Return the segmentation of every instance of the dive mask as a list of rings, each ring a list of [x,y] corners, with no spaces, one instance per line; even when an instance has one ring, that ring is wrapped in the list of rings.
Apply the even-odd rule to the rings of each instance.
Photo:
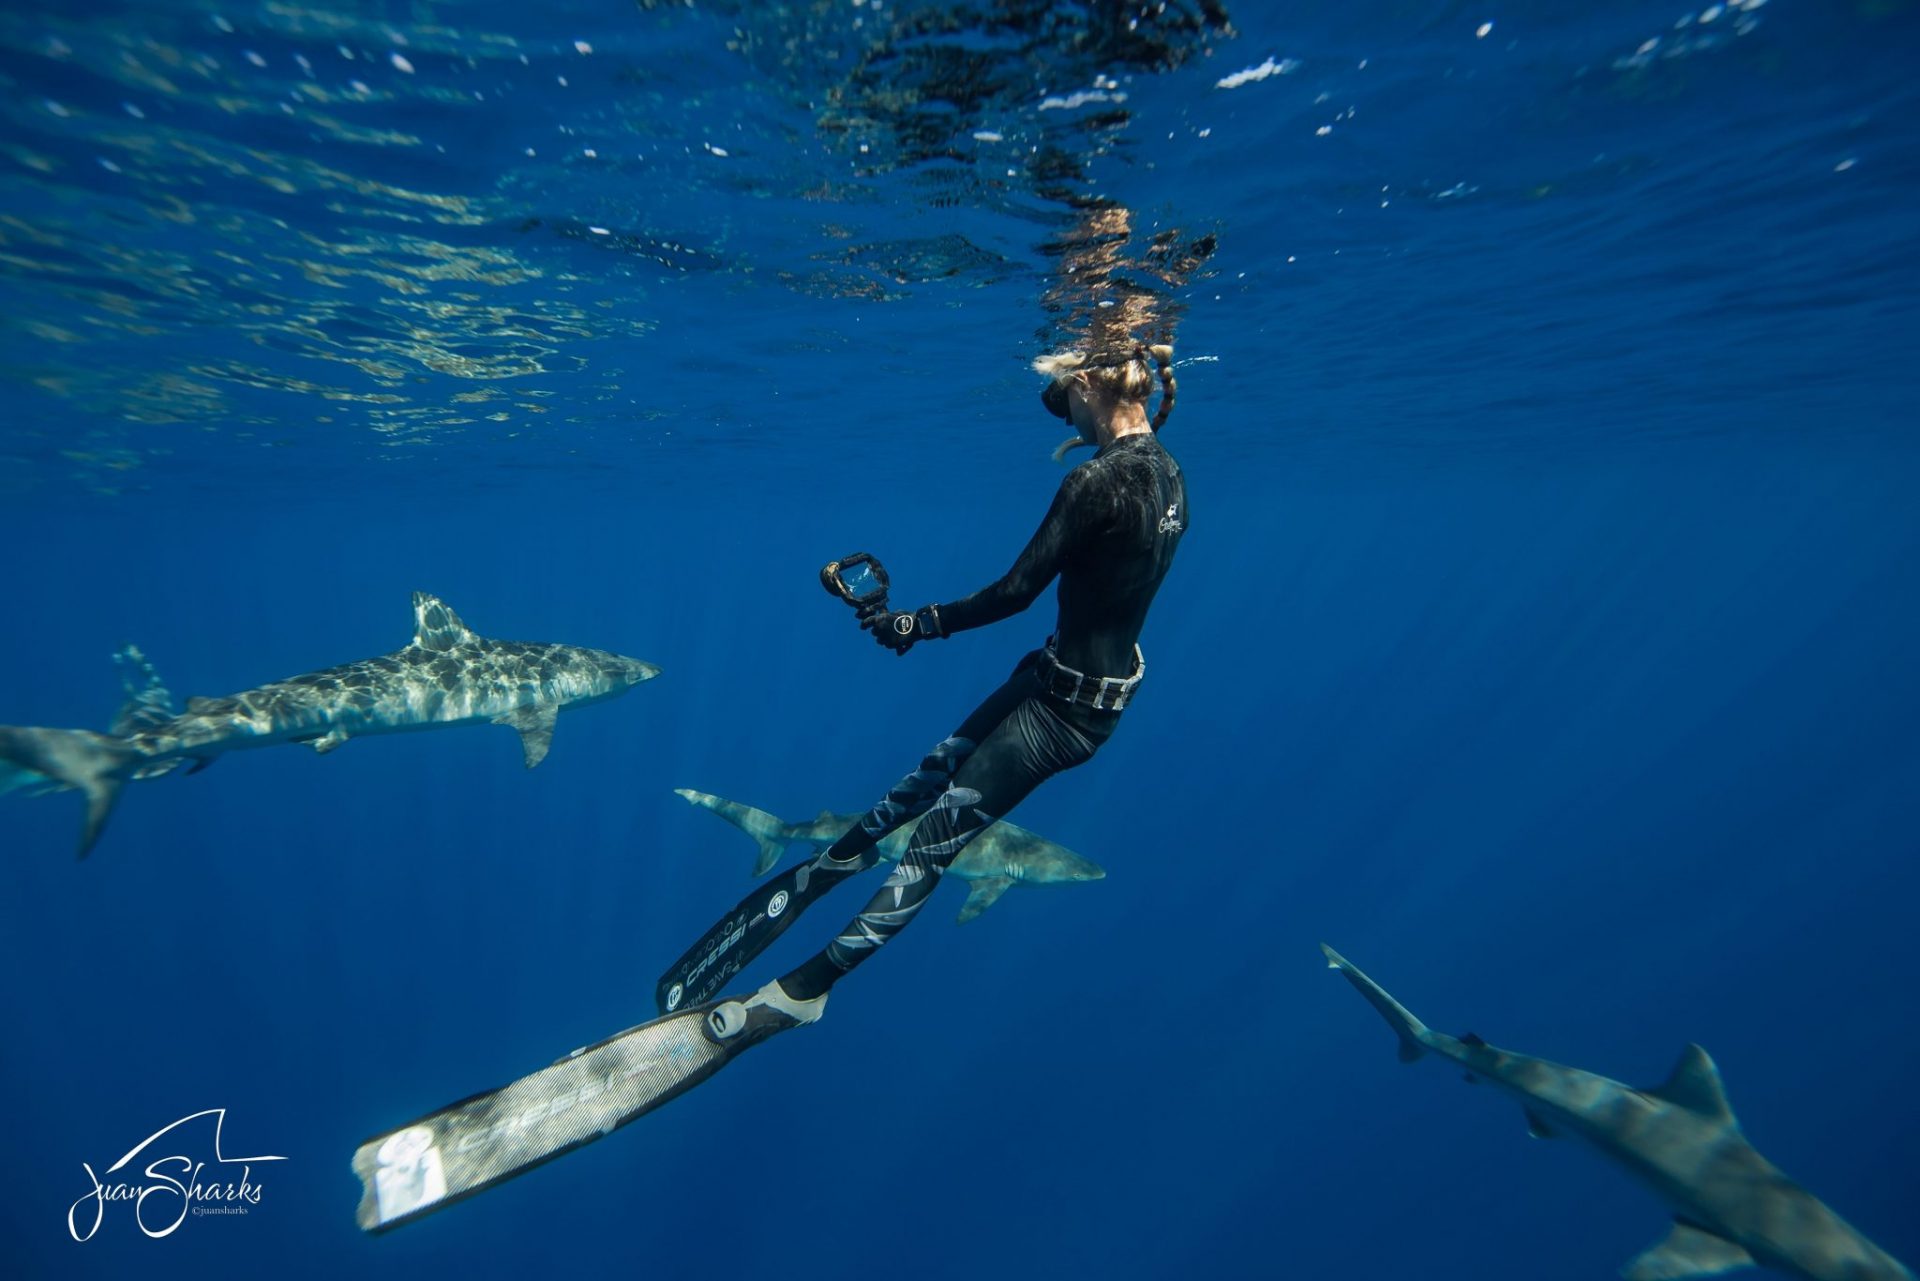
[[[1070,420],[1070,409],[1067,388],[1064,380],[1057,379],[1048,383],[1041,391],[1041,400],[1044,407],[1054,416],[1064,421]]]

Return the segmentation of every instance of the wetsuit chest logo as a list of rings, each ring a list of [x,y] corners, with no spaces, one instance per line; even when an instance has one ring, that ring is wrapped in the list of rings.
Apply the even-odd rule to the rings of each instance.
[[[1165,514],[1158,523],[1158,531],[1162,534],[1178,534],[1183,530],[1184,526],[1178,515],[1178,503],[1167,506]]]

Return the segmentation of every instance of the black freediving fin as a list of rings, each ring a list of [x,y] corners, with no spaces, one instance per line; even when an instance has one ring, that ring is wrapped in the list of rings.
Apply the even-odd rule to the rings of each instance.
[[[698,1007],[646,1023],[569,1054],[552,1065],[498,1089],[480,1093],[363,1142],[351,1162],[364,1187],[355,1218],[364,1231],[381,1233],[472,1195],[614,1131],[705,1080],[748,1044],[718,1044],[704,1027],[713,1007]]]
[[[711,999],[728,981],[771,944],[810,904],[843,880],[874,865],[878,858],[871,851],[842,866],[822,856],[803,862],[759,885],[718,921],[661,976],[656,985],[656,1007],[667,1015],[688,1005],[699,1005]]]
[[[948,784],[960,760],[945,749],[964,743],[966,753],[972,751],[972,743],[951,738],[938,745],[915,772],[905,777],[855,825],[849,836],[859,833],[858,852],[843,863],[822,855],[802,863],[757,887],[717,922],[663,974],[656,985],[656,1005],[664,1014],[709,999],[735,974],[770,945],[811,903],[841,881],[878,863],[877,844],[888,835],[939,806],[977,805],[979,791]],[[680,793],[697,805],[701,794]],[[736,820],[745,831],[753,828]]]

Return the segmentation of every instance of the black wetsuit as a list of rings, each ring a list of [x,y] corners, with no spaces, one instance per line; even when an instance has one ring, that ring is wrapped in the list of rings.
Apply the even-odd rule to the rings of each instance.
[[[1088,761],[1116,728],[1121,713],[1057,697],[1041,685],[1042,650],[1026,655],[1009,678],[849,833],[800,870],[792,897],[779,902],[791,916],[843,878],[875,863],[877,841],[912,818],[924,815],[897,867],[865,909],[820,953],[780,980],[784,989],[799,1000],[815,997],[909,923],[930,895],[940,875],[983,829],[1006,814],[1049,776]],[[1060,665],[1093,676],[1127,677],[1136,671],[1138,635],[1187,525],[1186,491],[1179,467],[1154,436],[1133,434],[1110,443],[1065,477],[1041,526],[1006,575],[985,589],[937,609],[948,634],[994,623],[1025,609],[1058,576],[1058,625],[1051,647]]]

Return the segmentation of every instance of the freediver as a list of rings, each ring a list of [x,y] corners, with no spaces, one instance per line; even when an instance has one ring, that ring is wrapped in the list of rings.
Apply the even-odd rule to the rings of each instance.
[[[1058,577],[1058,629],[1046,645],[1023,658],[1009,678],[833,846],[760,885],[678,962],[655,990],[662,1016],[577,1050],[508,1085],[469,1097],[363,1141],[352,1160],[363,1189],[355,1219],[368,1232],[385,1232],[464,1199],[617,1129],[699,1085],[748,1047],[782,1030],[819,1019],[832,985],[911,922],[955,857],[1047,777],[1088,761],[1112,734],[1145,674],[1136,638],[1188,523],[1181,470],[1155,437],[1175,399],[1171,348],[1126,341],[1042,357],[1034,367],[1049,378],[1042,401],[1098,452],[1065,477],[1040,528],[1004,578],[967,598],[899,614],[884,606],[884,589],[865,600],[861,621],[879,644],[902,655],[918,643],[999,621],[1025,609]],[[866,907],[817,955],[750,996],[715,999],[721,987],[827,889],[879,862],[878,841],[916,817],[921,819],[895,869]],[[1151,421],[1146,412],[1156,365],[1163,395]]]
[[[1149,346],[1122,335],[1120,343],[1043,355],[1032,367],[1048,379],[1042,403],[1077,432],[1055,455],[1084,444],[1098,451],[1065,476],[1042,523],[1008,572],[994,584],[959,600],[896,613],[881,599],[861,607],[860,623],[880,645],[902,656],[919,643],[996,623],[1028,608],[1051,581],[1059,578],[1057,628],[1044,646],[1026,655],[1002,684],[856,825],[829,848],[759,887],[721,921],[662,979],[656,995],[663,1014],[705,1001],[829,889],[878,863],[877,841],[906,822],[922,819],[899,863],[864,909],[819,953],[747,998],[722,1001],[707,1014],[706,1035],[727,1048],[743,1048],[781,1030],[819,1019],[832,986],[906,927],[924,905],[945,870],[972,840],[1052,775],[1087,762],[1110,737],[1145,675],[1137,638],[1190,519],[1182,471],[1157,437],[1176,399],[1171,346]],[[1146,412],[1157,372],[1163,398],[1151,420]]]

